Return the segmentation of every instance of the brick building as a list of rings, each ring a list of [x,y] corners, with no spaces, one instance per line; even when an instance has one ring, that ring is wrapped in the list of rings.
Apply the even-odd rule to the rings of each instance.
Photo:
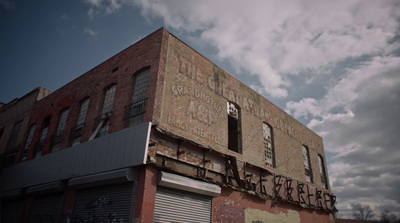
[[[36,103],[32,111],[24,139],[24,146],[20,148],[15,165],[4,169],[2,173],[2,220],[9,222],[239,222],[333,222],[335,198],[330,191],[322,139],[276,106],[220,68],[162,28],[124,50]]]
[[[0,167],[8,166],[12,164],[15,160],[20,149],[23,143],[24,134],[28,124],[30,117],[31,112],[35,103],[50,94],[51,92],[48,90],[38,87],[27,94],[20,98],[17,98],[6,104],[0,103]]]

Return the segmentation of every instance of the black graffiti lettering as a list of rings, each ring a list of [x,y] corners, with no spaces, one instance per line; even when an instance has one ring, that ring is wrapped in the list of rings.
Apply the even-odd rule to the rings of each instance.
[[[302,183],[299,183],[298,186],[298,195],[300,204],[306,204],[306,201],[303,195],[305,195],[305,193],[304,186],[308,186]]]
[[[293,201],[292,192],[293,192],[292,181],[291,179],[287,179],[285,183],[286,185],[286,190],[287,198],[289,201]]]
[[[322,201],[322,190],[318,189],[316,189],[316,199],[317,207],[319,208],[323,208]]]
[[[119,217],[116,213],[107,211],[106,209],[111,205],[112,205],[112,200],[107,196],[102,196],[92,200],[88,203],[86,205],[86,210],[88,210],[87,215],[85,216],[74,215],[71,220],[71,223],[122,223],[127,222],[127,220]]]

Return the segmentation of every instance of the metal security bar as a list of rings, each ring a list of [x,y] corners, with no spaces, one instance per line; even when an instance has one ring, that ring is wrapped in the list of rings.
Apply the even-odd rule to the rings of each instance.
[[[147,106],[147,98],[144,98],[144,99],[136,101],[126,106],[125,107],[124,114],[124,119],[128,119],[144,113],[146,112]]]

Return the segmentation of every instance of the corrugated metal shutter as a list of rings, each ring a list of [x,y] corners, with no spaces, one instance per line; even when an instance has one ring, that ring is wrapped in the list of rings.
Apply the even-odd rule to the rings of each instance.
[[[71,223],[76,222],[131,222],[131,214],[133,209],[132,204],[133,183],[94,188],[88,188],[77,191]]]
[[[177,222],[182,223],[187,222],[194,223],[192,222],[200,223],[207,222],[211,222],[212,204],[212,198],[205,196],[191,193],[187,192],[178,191],[162,188],[158,188],[156,193],[156,197],[154,215],[154,222],[166,223],[171,222]]]
[[[59,219],[62,211],[62,207],[64,199],[64,194],[60,193],[56,193],[58,194],[54,194],[39,196],[34,198],[30,213],[29,221],[27,222],[32,223],[54,223],[59,222]]]
[[[12,201],[8,201],[4,202],[2,200],[1,209],[1,213],[0,211],[1,218],[1,222],[14,223],[20,223],[22,218],[25,205],[25,200],[16,200]]]

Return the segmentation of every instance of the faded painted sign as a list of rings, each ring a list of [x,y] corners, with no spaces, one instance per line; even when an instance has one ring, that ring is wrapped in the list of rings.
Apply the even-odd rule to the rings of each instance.
[[[245,222],[248,223],[267,223],[271,222],[288,223],[300,223],[300,217],[299,212],[288,209],[286,214],[282,212],[272,213],[255,209],[248,208],[246,209],[245,210]]]
[[[241,152],[246,161],[259,166],[266,166],[264,156],[260,156],[263,152],[263,122],[268,124],[273,128],[274,134],[286,135],[276,139],[275,145],[282,145],[281,154],[285,154],[285,149],[296,148],[304,144],[314,151],[323,151],[321,138],[254,91],[174,37],[170,36],[168,42],[167,63],[165,71],[164,82],[160,127],[177,135],[191,140],[204,146],[209,147],[219,152],[233,154],[228,149],[228,125],[227,102],[232,102],[240,107],[241,119]],[[301,173],[293,173],[299,178]]]

